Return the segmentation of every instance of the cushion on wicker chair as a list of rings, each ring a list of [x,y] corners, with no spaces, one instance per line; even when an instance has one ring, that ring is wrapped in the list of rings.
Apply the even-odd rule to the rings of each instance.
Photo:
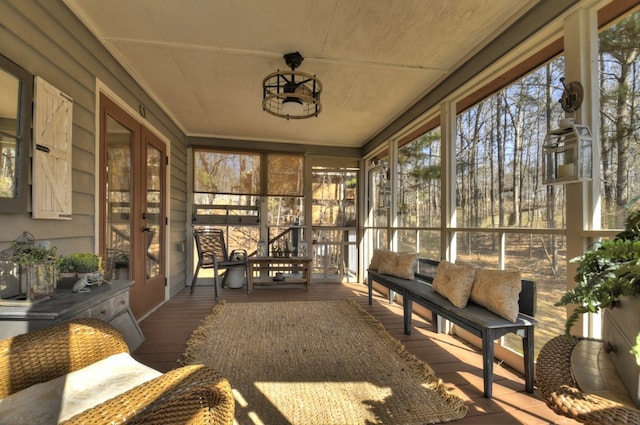
[[[162,375],[161,373],[136,361],[127,353],[119,353],[111,356],[90,365],[82,369],[69,373],[53,380],[31,386],[21,391],[12,394],[0,400],[0,423],[5,424],[56,424],[118,395],[136,386]]]
[[[0,424],[60,424],[71,425],[94,424],[167,424],[232,425],[235,411],[235,401],[229,381],[214,370],[201,365],[184,366],[162,373],[141,364],[131,357],[123,335],[112,326],[100,319],[80,318],[0,340]]]

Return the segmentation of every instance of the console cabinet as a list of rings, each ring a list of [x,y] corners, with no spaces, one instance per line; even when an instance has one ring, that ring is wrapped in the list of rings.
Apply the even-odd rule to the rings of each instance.
[[[4,305],[0,304],[0,339],[24,333],[76,318],[84,318],[88,317],[101,319],[111,324],[122,333],[132,352],[144,341],[144,337],[130,309],[129,302],[129,291],[134,282],[130,281],[115,281],[94,287],[88,292],[73,293],[70,288],[59,287],[50,298],[33,303]]]

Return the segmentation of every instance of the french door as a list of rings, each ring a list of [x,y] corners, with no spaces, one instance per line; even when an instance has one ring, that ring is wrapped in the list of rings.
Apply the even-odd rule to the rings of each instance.
[[[100,159],[100,240],[101,254],[105,262],[105,276],[106,280],[129,279],[135,281],[130,293],[131,310],[138,320],[164,301],[165,295],[165,243],[166,237],[165,188],[166,146],[161,140],[105,96],[101,94]]]
[[[314,270],[315,276],[326,282],[339,281],[353,282],[357,280],[357,227],[356,222],[357,206],[356,201],[358,170],[352,167],[335,167],[313,166],[312,171],[312,218]]]

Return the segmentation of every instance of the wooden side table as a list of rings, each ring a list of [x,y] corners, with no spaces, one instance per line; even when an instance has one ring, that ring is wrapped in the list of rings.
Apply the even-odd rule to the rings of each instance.
[[[306,291],[309,291],[311,284],[312,257],[250,257],[248,260],[249,271],[248,282],[248,291],[252,292],[255,284],[266,285],[295,284],[304,284]],[[275,279],[278,272],[282,273],[284,280]]]

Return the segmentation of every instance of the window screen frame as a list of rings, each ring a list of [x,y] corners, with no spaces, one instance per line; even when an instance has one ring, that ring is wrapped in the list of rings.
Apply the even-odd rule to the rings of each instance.
[[[16,188],[16,192],[14,198],[0,197],[0,213],[15,214],[23,213],[27,212],[28,206],[28,201],[30,193],[29,188],[29,163],[31,149],[32,137],[31,131],[32,125],[32,107],[34,87],[34,80],[33,75],[4,56],[0,55],[0,69],[16,77],[19,81],[18,106],[17,142],[16,163],[17,169],[15,176],[17,181]]]

